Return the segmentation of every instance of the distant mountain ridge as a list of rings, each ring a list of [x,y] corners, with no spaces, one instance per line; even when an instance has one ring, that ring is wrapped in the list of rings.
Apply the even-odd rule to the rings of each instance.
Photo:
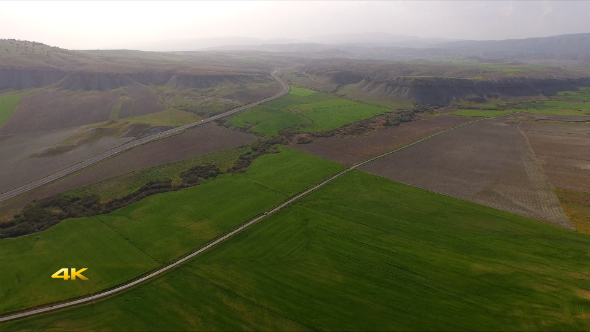
[[[556,63],[567,63],[590,64],[590,33],[581,33],[546,37],[520,39],[481,41],[468,40],[462,41],[447,41],[420,39],[414,39],[410,36],[405,36],[365,34],[357,34],[347,39],[348,43],[339,44],[311,43],[267,44],[251,45],[228,45],[209,48],[208,50],[221,50],[225,51],[242,50],[282,53],[296,53],[300,55],[317,58],[323,54],[327,58],[351,58],[400,61],[420,58],[433,59],[469,58],[474,60],[491,61],[532,61],[541,60]],[[371,37],[362,43],[353,43],[364,36]],[[340,36],[331,40],[344,41],[344,37]],[[390,41],[390,43],[377,43],[377,41],[383,42]]]
[[[564,53],[590,53],[590,33],[580,33],[578,34],[573,34],[544,37],[521,39],[498,40],[482,41],[458,41],[442,43],[431,46],[436,48],[451,49],[469,51],[489,51],[511,53],[551,53],[555,54]]]

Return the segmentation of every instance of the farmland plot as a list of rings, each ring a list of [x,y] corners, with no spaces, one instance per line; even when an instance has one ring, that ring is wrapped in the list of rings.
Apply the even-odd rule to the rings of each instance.
[[[188,130],[181,134],[165,139],[146,144],[120,154],[103,162],[29,194],[0,206],[0,211],[17,210],[23,207],[33,199],[39,199],[94,183],[146,167],[172,162],[250,143],[256,139],[251,135],[237,132],[217,126],[213,122]],[[40,163],[39,159],[50,160],[64,159],[64,155],[55,157],[41,158],[28,158],[24,161]],[[10,167],[11,174],[15,173],[18,169]],[[22,177],[24,182],[27,178],[25,172]],[[28,173],[29,179],[32,173]]]
[[[468,117],[446,115],[405,123],[398,127],[391,127],[376,131],[365,135],[353,137],[348,137],[336,136],[324,138],[315,138],[313,142],[308,144],[299,144],[293,145],[293,148],[343,164],[352,164],[395,149],[432,134],[474,120]]]
[[[548,123],[528,121],[521,123],[520,128],[528,138],[533,149],[552,185],[556,187],[574,190],[590,192],[590,125],[586,124]]]
[[[402,331],[459,330],[472,331],[541,330],[589,330],[587,280],[590,275],[588,248],[590,237],[526,218],[397,183],[358,171],[353,171],[212,249],[169,272],[136,288],[95,303],[0,325],[5,330],[60,330],[210,331],[223,330]]]
[[[365,171],[436,192],[482,204],[513,213],[549,222],[567,228],[573,228],[562,209],[533,153],[514,122],[509,122],[505,119],[488,119],[459,128],[372,162],[360,168]]]

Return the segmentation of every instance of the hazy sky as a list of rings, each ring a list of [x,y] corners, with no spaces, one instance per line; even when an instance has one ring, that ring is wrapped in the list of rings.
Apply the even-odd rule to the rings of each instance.
[[[49,2],[10,2],[0,1],[0,38],[10,38],[42,42],[54,46],[73,49],[85,49],[133,47],[169,39],[188,39],[218,37],[290,38],[303,39],[318,35],[364,32],[382,32],[423,37],[439,37],[457,39],[499,39],[547,36],[570,33],[590,32],[590,1],[390,1],[386,2],[372,1],[320,1],[234,2],[227,1],[209,2],[143,2],[139,1],[129,2]]]

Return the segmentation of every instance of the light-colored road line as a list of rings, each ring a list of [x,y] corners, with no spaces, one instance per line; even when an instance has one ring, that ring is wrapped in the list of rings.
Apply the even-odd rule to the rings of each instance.
[[[147,281],[185,262],[211,248],[223,242],[238,233],[268,216],[277,212],[310,193],[322,187],[343,175],[365,164],[393,153],[420,143],[433,137],[469,124],[492,118],[482,118],[477,120],[472,121],[438,132],[396,149],[358,163],[334,175],[320,183],[296,195],[269,211],[241,225],[235,229],[192,253],[168,265],[146,275],[138,279],[98,294],[63,303],[22,312],[2,317],[0,317],[0,322],[4,322],[32,316],[52,311],[89,303],[115,294],[131,288]]]
[[[187,129],[208,123],[232,115],[261,104],[281,97],[287,94],[291,88],[278,75],[276,70],[270,74],[281,84],[282,88],[280,93],[271,97],[246,105],[234,109],[229,111],[200,121],[177,127],[136,140],[131,141],[114,148],[101,153],[95,156],[57,172],[35,181],[4,193],[0,195],[0,203],[4,202],[38,188],[46,185],[64,177],[91,166],[115,155],[133,148],[159,139],[166,136],[170,136],[181,132]]]

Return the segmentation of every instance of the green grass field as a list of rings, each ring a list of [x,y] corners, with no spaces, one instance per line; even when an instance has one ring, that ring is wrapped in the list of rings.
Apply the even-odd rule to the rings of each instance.
[[[291,91],[287,96],[239,114],[230,119],[231,123],[238,127],[246,127],[251,126],[250,130],[256,132],[271,136],[277,136],[281,130],[295,126],[300,126],[300,131],[322,131],[335,129],[345,125],[391,111],[392,110],[384,107],[369,105],[335,97],[322,92],[317,92],[293,86]]]
[[[229,122],[238,127],[245,127],[252,126],[251,131],[271,136],[277,136],[280,130],[294,126],[309,124],[309,120],[302,117],[289,110],[288,107],[295,105],[313,102],[317,102],[330,100],[335,98],[327,94],[292,86],[290,92],[285,96],[241,113],[231,118]]]
[[[224,172],[233,165],[235,160],[242,154],[250,150],[250,147],[240,147],[238,148],[228,149],[161,165],[152,166],[111,178],[92,184],[66,192],[65,195],[74,197],[79,196],[98,195],[103,202],[114,199],[121,198],[135,191],[148,182],[153,181],[162,181],[170,179],[173,185],[178,185],[182,183],[180,175],[182,172],[199,165],[214,164]]]
[[[524,111],[528,113],[539,114],[561,115],[582,116],[590,116],[590,110],[579,110],[581,111],[576,110],[550,109],[543,109],[539,110],[535,109],[529,109]]]
[[[31,306],[65,299],[97,291],[117,284],[158,266],[157,263],[126,239],[95,218],[69,219],[43,232],[12,239],[0,239],[0,265],[3,271],[0,275],[0,313]],[[51,275],[61,268],[89,268],[83,274],[89,281],[77,280],[66,281],[59,279],[52,279]]]
[[[311,95],[317,92],[312,90],[301,88],[296,86],[292,86],[290,90],[290,93],[297,96],[301,96],[303,97]]]
[[[570,91],[560,92],[556,95],[557,99],[562,100],[571,101],[586,102],[590,102],[590,87],[582,87],[577,91]]]
[[[123,104],[128,98],[123,96],[120,96],[118,102],[112,107],[108,120],[111,121],[115,121],[119,119],[120,110]]]
[[[478,117],[493,117],[508,114],[514,112],[512,111],[511,111],[489,110],[460,110],[452,113],[450,114],[463,116]]]
[[[7,94],[0,96],[0,126],[6,122],[12,114],[22,98],[27,95],[32,93],[31,91],[22,92],[13,94]]]
[[[310,124],[308,120],[300,116],[289,110],[280,108],[276,108],[265,106],[258,106],[251,110],[240,114],[230,120],[232,124],[238,127],[245,127],[249,124],[256,124],[250,130],[255,132],[264,134],[270,136],[277,136],[280,130],[297,125],[305,125]]]
[[[16,238],[0,240],[0,265],[9,272],[0,274],[0,312],[42,304],[88,293],[111,286],[186,254],[234,228],[240,224],[284,201],[288,197],[307,188],[342,169],[343,166],[282,146],[280,153],[261,156],[255,160],[246,173],[224,175],[200,185],[179,191],[152,196],[106,215],[64,221],[46,231]],[[69,282],[49,278],[53,273],[62,267],[73,268],[88,268],[87,276],[92,282],[73,281]]]
[[[128,121],[142,123],[158,126],[179,126],[187,124],[201,120],[203,118],[199,116],[189,112],[184,111],[171,108],[165,111],[125,119],[123,120]]]
[[[486,103],[478,103],[473,101],[461,100],[455,100],[451,102],[450,106],[452,106],[464,109],[469,109],[492,110],[502,110],[507,105],[506,101],[499,99],[493,99],[489,98],[491,99],[486,99]]]
[[[325,131],[339,128],[345,125],[393,111],[387,108],[351,102],[343,107],[338,104],[345,104],[346,100],[333,100],[337,106],[325,107],[323,103],[314,103],[303,105],[306,109],[299,111],[301,115],[311,120],[311,124],[300,131]],[[297,105],[292,108],[298,108],[301,106]],[[321,104],[320,106],[316,108],[317,104]]]
[[[563,95],[565,92],[552,98],[556,99],[567,99],[568,96],[573,102],[560,101],[556,100],[543,101],[524,103],[517,106],[518,110],[536,114],[572,115],[575,116],[590,116],[590,103],[586,102],[575,102],[581,100],[580,96],[585,96],[581,93],[573,92],[567,92],[572,94],[570,95]]]
[[[188,263],[142,286],[94,304],[0,325],[3,330],[42,330],[46,329],[91,330],[377,330],[588,330],[590,326],[590,292],[587,287],[590,276],[590,236],[569,231],[533,220],[397,183],[358,171],[354,171]]]

